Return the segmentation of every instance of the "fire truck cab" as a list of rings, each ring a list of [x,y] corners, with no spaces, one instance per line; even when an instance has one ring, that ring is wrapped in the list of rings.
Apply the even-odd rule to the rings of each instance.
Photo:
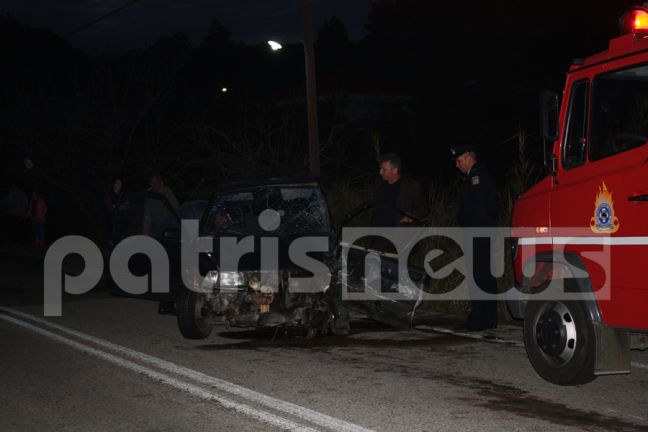
[[[561,105],[556,94],[544,93],[541,98],[541,127],[547,150],[548,175],[519,198],[514,205],[512,225],[513,251],[516,286],[507,293],[509,309],[515,318],[524,319],[524,342],[530,362],[541,377],[556,384],[569,385],[586,383],[603,374],[626,373],[630,372],[630,333],[648,333],[648,8],[636,7],[626,13],[620,22],[624,35],[610,40],[608,50],[574,63],[568,72]]]

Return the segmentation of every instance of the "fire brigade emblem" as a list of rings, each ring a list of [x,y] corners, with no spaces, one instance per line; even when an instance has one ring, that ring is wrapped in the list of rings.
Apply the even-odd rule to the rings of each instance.
[[[590,221],[590,228],[594,233],[605,234],[615,233],[619,228],[619,220],[614,214],[612,195],[608,190],[604,182],[602,182],[602,186],[600,187],[596,197],[595,204],[594,215]]]

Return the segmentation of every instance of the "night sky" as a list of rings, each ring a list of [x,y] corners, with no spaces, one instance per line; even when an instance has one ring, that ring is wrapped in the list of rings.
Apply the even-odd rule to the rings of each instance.
[[[195,44],[206,31],[211,17],[217,17],[224,26],[231,30],[233,39],[252,44],[279,37],[299,38],[303,35],[302,0],[139,0],[134,4],[91,26],[68,37],[69,44],[90,52],[117,52],[132,48],[143,48],[152,43],[160,36],[173,34],[180,31],[188,34]],[[132,1],[130,0],[5,0],[0,7],[0,12],[7,13],[24,24],[49,29],[62,36]],[[314,0],[314,24],[316,29],[332,16],[337,16],[346,24],[350,38],[355,41],[365,35],[365,22],[370,10],[371,0]]]

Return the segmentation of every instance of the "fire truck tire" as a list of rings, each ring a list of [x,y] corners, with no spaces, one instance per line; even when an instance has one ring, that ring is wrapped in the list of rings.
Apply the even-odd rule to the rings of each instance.
[[[530,301],[526,308],[524,323],[524,342],[528,357],[536,372],[544,379],[557,385],[575,385],[587,383],[595,379],[594,371],[596,350],[594,328],[592,322],[588,320],[584,305],[576,301]]]
[[[182,336],[188,339],[205,339],[210,335],[214,325],[208,318],[207,301],[205,294],[197,293],[183,288],[178,302],[177,315],[177,321],[180,332]]]

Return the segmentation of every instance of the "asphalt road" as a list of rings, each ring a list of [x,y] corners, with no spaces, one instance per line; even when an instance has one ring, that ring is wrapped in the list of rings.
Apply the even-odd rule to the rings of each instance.
[[[604,376],[585,386],[561,387],[542,381],[532,369],[521,346],[521,329],[509,326],[487,334],[466,336],[444,332],[444,322],[433,322],[414,331],[398,331],[364,319],[353,320],[350,338],[322,337],[311,341],[298,334],[218,329],[205,341],[187,341],[180,336],[173,316],[157,315],[157,304],[143,300],[112,297],[98,288],[83,296],[66,296],[61,318],[42,318],[42,262],[31,254],[3,252],[0,257],[0,431],[204,431],[293,430],[374,431],[648,431],[648,351],[632,351],[633,370],[630,375]]]

